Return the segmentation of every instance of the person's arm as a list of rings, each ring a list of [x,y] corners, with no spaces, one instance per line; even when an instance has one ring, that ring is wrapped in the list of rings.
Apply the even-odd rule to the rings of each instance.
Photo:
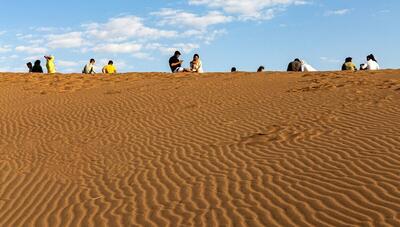
[[[183,63],[183,60],[180,61],[176,63],[171,63],[170,65],[173,67],[177,66]]]
[[[104,66],[102,69],[102,73],[105,74],[106,74],[106,70]]]

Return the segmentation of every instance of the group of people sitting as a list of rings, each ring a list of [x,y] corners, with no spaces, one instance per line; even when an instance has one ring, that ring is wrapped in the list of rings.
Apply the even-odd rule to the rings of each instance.
[[[169,60],[169,65],[172,73],[187,72],[200,73],[204,73],[202,62],[198,54],[194,54],[193,59],[190,63],[190,68],[185,68],[182,66],[184,61],[179,59],[181,55],[180,51],[176,51],[173,56]],[[315,68],[308,64],[303,60],[296,58],[294,61],[290,62],[287,68],[287,72],[310,72],[317,71]],[[379,70],[380,67],[375,58],[373,54],[367,55],[367,62],[360,65],[360,70]],[[54,56],[44,56],[46,63],[47,72],[51,74],[56,73],[55,60]],[[44,73],[40,60],[36,60],[33,65],[31,62],[27,63],[27,67],[31,73]],[[96,63],[95,59],[90,59],[89,63],[85,65],[82,71],[83,74],[95,74],[95,63]],[[352,61],[352,57],[345,58],[345,62],[342,66],[342,70],[358,71],[358,69]],[[114,65],[114,62],[110,60],[107,65],[102,68],[102,73],[107,74],[112,74],[117,73],[117,69]],[[264,66],[260,66],[256,72],[262,72],[266,69]],[[235,72],[237,71],[236,67],[231,68],[231,72]]]
[[[297,58],[295,60],[289,63],[287,70],[289,72],[309,72],[318,71],[310,65],[308,64],[304,61]],[[375,58],[373,54],[371,54],[366,57],[367,61],[366,63],[360,65],[360,70],[377,70],[381,69]],[[345,60],[344,64],[342,66],[342,70],[345,71],[356,71],[358,70],[356,66],[352,61],[352,57],[347,57]]]
[[[36,60],[33,65],[31,62],[26,63],[30,73],[44,73],[44,71],[41,65],[41,61],[40,60]],[[47,72],[50,73],[56,73],[55,63],[55,59],[54,56],[44,56],[44,57],[46,60],[46,64]]]
[[[43,56],[46,60],[46,65],[47,73],[52,74],[56,73],[55,61],[55,57],[53,56]],[[26,64],[28,68],[30,73],[44,73],[44,71],[41,65],[41,61],[40,60],[36,60],[33,65],[30,61]],[[95,63],[96,63],[95,59],[90,59],[89,63],[88,64],[84,66],[84,68],[82,72],[84,74],[95,74]],[[103,67],[102,72],[102,73],[107,74],[112,74],[117,73],[117,69],[114,65],[113,61],[110,60],[107,65]]]
[[[287,71],[290,72],[311,72],[318,71],[315,68],[308,64],[303,60],[296,58],[294,61],[290,62],[287,68]]]
[[[204,72],[202,62],[200,59],[200,56],[197,54],[196,53],[193,57],[193,59],[190,63],[190,68],[186,68],[182,67],[182,65],[184,61],[179,59],[181,55],[182,54],[178,51],[176,51],[172,57],[170,57],[169,61],[169,65],[172,73],[187,72],[202,73]]]
[[[90,59],[89,63],[86,65],[84,67],[82,71],[83,74],[96,74],[95,67],[95,63],[96,63],[95,59]],[[113,74],[117,73],[117,70],[115,66],[114,67],[114,62],[111,60],[110,60],[107,65],[102,68],[102,73],[105,74]]]
[[[378,63],[373,54],[371,54],[366,57],[367,58],[367,62],[363,64],[360,65],[360,70],[379,70],[380,68],[379,64]],[[345,63],[342,66],[342,70],[345,71],[357,71],[357,69],[356,65],[352,62],[352,58],[350,57],[349,57],[345,59]]]

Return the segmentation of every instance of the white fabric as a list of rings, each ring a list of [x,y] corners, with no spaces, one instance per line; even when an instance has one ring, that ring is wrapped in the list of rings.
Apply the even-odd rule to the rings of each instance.
[[[180,67],[179,67],[175,69],[174,73],[183,72],[184,72],[184,68]]]
[[[195,64],[191,63],[191,70],[195,72],[202,73],[204,72],[202,65],[202,61],[200,59],[198,63],[199,64],[193,65]]]
[[[302,71],[305,72],[313,72],[318,71],[310,65],[305,62],[306,61],[301,61],[302,65]]]
[[[379,64],[376,62],[372,60],[368,60],[370,61],[367,61],[367,63],[363,65],[362,69],[373,70],[379,70],[380,68]]]
[[[94,65],[90,63],[88,63],[84,68],[83,73],[86,74],[93,74],[95,73],[94,69]]]

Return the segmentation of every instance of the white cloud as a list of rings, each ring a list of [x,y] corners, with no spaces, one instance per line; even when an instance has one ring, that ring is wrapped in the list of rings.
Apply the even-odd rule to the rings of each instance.
[[[265,20],[272,19],[278,11],[284,10],[280,7],[285,7],[291,5],[301,5],[308,4],[308,1],[298,0],[189,0],[189,4],[196,5],[205,5],[211,8],[221,9],[228,13],[233,14],[239,15],[239,19],[244,20]]]
[[[57,63],[58,66],[65,67],[72,67],[80,65],[77,63],[79,62],[68,61],[62,60],[58,60]]]
[[[17,38],[20,40],[27,41],[33,38],[33,35],[31,34],[24,34],[18,33],[20,34],[16,34]]]
[[[94,52],[113,53],[132,53],[132,54],[140,51],[142,47],[142,45],[141,44],[133,43],[127,42],[129,43],[117,43],[101,44],[97,46],[92,49]]]
[[[83,25],[88,35],[95,38],[100,40],[113,41],[125,41],[131,38],[140,38],[155,39],[164,37],[165,38],[169,38],[177,36],[177,33],[174,31],[161,30],[145,26],[142,19],[138,17],[134,16],[123,16],[125,17],[112,18],[106,23],[103,24],[99,23],[95,23],[87,24]]]
[[[337,10],[328,11],[324,14],[327,16],[331,16],[334,15],[339,16],[347,14],[351,12],[351,10],[349,9],[341,9]]]
[[[47,37],[48,41],[48,46],[53,49],[62,48],[75,48],[80,47],[84,44],[84,40],[81,32],[71,32],[69,33],[53,35],[50,35]]]
[[[24,58],[24,61],[34,61],[39,60],[44,56],[40,56],[36,55],[35,56],[31,56]]]
[[[42,47],[26,46],[18,46],[14,49],[19,52],[24,52],[30,54],[44,54],[48,51],[47,49]]]
[[[169,55],[173,54],[176,50],[180,50],[183,53],[189,53],[194,51],[195,50],[200,48],[200,46],[199,44],[191,43],[181,43],[169,45],[165,45],[158,43],[152,43],[145,46],[145,49],[154,50],[156,50],[160,52],[165,55]]]
[[[152,15],[161,16],[160,25],[175,25],[179,27],[187,27],[196,30],[203,30],[212,25],[227,23],[232,21],[233,17],[223,15],[221,12],[213,11],[203,16],[201,16],[191,13],[185,12],[180,10],[166,9],[162,9],[161,11],[152,13]]]
[[[6,53],[11,51],[12,50],[10,46],[6,45],[7,46],[0,46],[0,53]]]
[[[320,60],[328,63],[332,63],[336,64],[340,63],[340,60],[332,58],[326,57],[320,57]]]

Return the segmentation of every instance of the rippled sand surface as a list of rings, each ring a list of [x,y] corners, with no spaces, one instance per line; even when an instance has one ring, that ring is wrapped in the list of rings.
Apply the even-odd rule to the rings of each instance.
[[[0,74],[0,226],[235,226],[400,226],[400,70],[352,73],[332,72],[290,74],[286,73],[185,74],[137,73],[111,76]]]

